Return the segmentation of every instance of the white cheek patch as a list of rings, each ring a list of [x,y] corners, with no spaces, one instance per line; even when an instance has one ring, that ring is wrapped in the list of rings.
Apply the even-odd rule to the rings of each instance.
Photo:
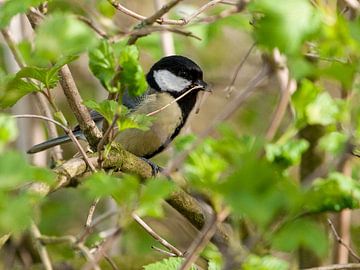
[[[172,91],[179,92],[191,85],[191,81],[185,79],[177,76],[167,70],[161,70],[157,71],[154,71],[154,78],[161,90],[166,91]]]

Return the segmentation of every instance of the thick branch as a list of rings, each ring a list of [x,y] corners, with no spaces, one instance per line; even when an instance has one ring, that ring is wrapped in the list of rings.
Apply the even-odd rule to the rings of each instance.
[[[113,170],[136,174],[143,179],[152,177],[152,169],[150,165],[141,159],[123,149],[114,143],[114,146],[102,164],[102,168],[106,170],[112,169]],[[50,193],[67,186],[72,186],[77,184],[84,180],[84,177],[89,171],[85,161],[81,158],[74,158],[69,160],[54,170],[57,175],[56,183],[51,187],[44,184],[42,185],[35,185],[31,188],[44,195]],[[192,223],[196,228],[200,229],[204,226],[206,219],[206,214],[198,201],[183,190],[179,190],[170,195],[172,196],[166,201]],[[229,233],[225,226],[221,224],[217,226],[217,230],[212,239],[213,243],[220,245],[228,245],[229,239]],[[96,168],[98,165],[96,153],[88,158]]]

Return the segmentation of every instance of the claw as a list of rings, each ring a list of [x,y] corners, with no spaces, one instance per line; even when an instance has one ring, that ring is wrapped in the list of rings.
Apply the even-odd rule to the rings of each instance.
[[[152,170],[152,176],[155,176],[163,171],[163,168],[157,165],[150,160],[142,157],[140,157],[141,159],[151,166]]]

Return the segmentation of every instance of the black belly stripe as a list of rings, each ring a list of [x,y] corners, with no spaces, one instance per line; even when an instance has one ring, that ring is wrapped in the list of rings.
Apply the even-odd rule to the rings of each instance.
[[[149,154],[143,156],[143,157],[148,159],[153,157],[164,150],[180,132],[183,127],[184,126],[189,115],[194,107],[195,106],[197,97],[198,91],[192,91],[192,92],[188,94],[184,97],[177,101],[182,113],[182,118],[180,123],[176,128],[172,134],[166,141],[163,145],[162,145],[155,151]],[[184,93],[175,94],[177,93],[171,93],[174,98],[176,98],[182,94]]]

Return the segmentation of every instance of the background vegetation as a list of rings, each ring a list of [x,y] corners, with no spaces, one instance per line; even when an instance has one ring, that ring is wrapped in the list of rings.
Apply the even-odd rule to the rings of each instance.
[[[324,0],[180,1],[52,0],[0,1],[0,109],[0,269],[277,269],[342,269],[360,269],[359,240],[360,164],[356,156],[359,139],[359,89],[358,74],[360,55],[360,41],[359,2],[355,0]],[[151,178],[151,170],[146,163],[113,145],[92,124],[84,105],[103,114],[111,127],[116,123],[122,131],[127,128],[147,128],[151,119],[147,116],[129,118],[124,107],[113,100],[128,88],[134,96],[141,94],[147,87],[144,75],[153,63],[163,56],[174,53],[190,57],[202,67],[206,81],[212,85],[213,94],[205,97],[198,114],[193,114],[186,128],[168,151],[153,159],[170,175],[172,182],[162,176]],[[70,133],[76,122],[80,124],[94,152],[101,151],[101,155],[84,151],[85,147],[76,142],[31,156],[24,154],[30,146],[63,132]]]

